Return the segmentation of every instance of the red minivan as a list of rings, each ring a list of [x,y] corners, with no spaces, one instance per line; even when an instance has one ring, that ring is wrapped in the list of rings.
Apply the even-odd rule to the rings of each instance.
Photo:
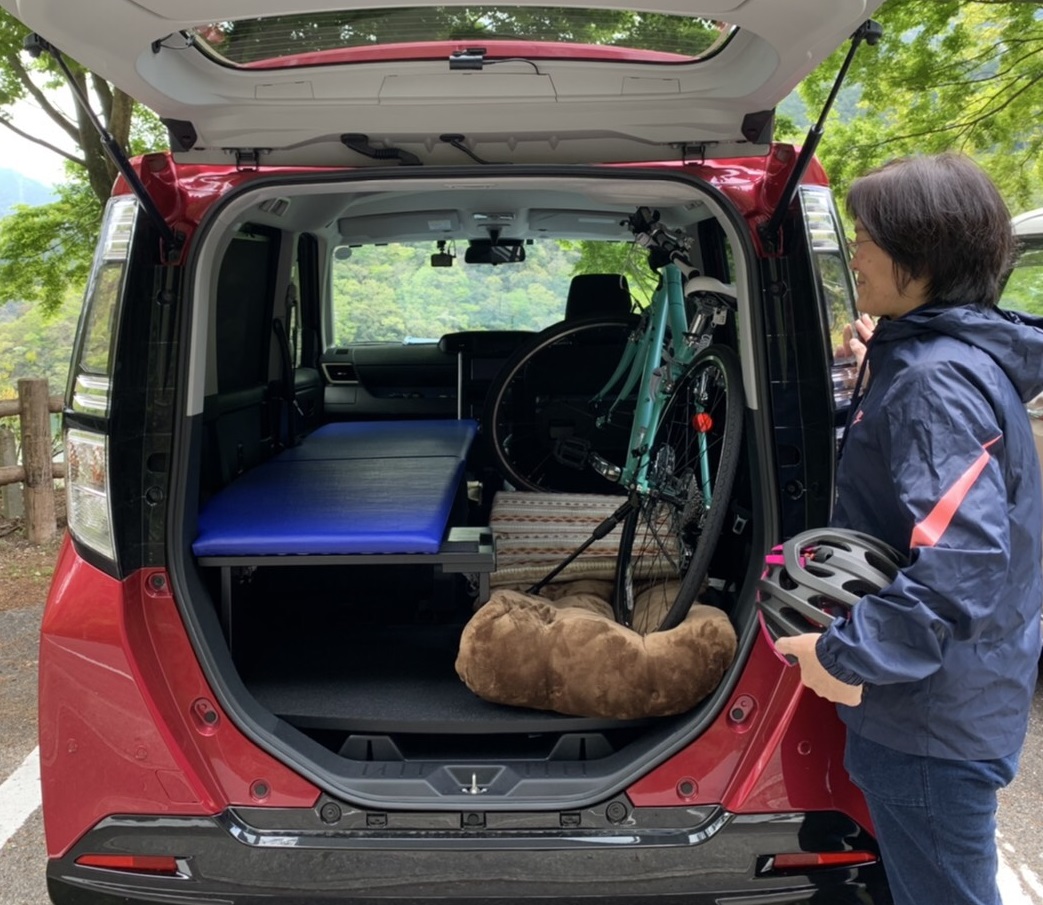
[[[107,208],[80,322],[64,409],[69,526],[41,627],[39,728],[50,897],[57,903],[370,903],[473,902],[882,903],[891,901],[864,802],[842,769],[843,731],[831,705],[807,691],[761,635],[755,590],[766,551],[797,532],[826,523],[831,512],[837,429],[847,404],[851,362],[833,357],[854,298],[841,219],[814,153],[818,126],[803,149],[773,141],[774,107],[840,45],[869,38],[877,0],[662,0],[646,9],[614,1],[465,6],[374,0],[366,5],[192,0],[0,0],[35,32],[36,49],[69,55],[155,110],[169,129],[171,151],[125,161]],[[612,484],[573,459],[555,487],[533,491],[510,474],[511,443],[543,443],[563,461],[578,447],[589,373],[579,357],[545,369],[530,401],[497,414],[488,407],[517,351],[570,318],[632,319],[646,305],[660,262],[634,239],[634,213],[644,211],[680,242],[690,268],[731,293],[713,338],[737,362],[743,430],[733,485],[700,600],[719,611],[735,638],[735,656],[708,694],[678,714],[618,717],[503,705],[474,693],[453,669],[463,634],[510,569],[503,502],[529,492],[540,506],[613,495]],[[585,657],[589,683],[613,683],[619,664]],[[628,288],[621,309],[597,279]]]

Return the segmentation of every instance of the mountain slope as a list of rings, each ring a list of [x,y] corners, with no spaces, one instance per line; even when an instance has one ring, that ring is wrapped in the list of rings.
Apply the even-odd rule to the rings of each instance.
[[[31,206],[35,206],[48,203],[54,199],[52,189],[44,184],[29,178],[16,171],[9,169],[0,169],[0,217],[7,216],[16,204],[25,204]]]

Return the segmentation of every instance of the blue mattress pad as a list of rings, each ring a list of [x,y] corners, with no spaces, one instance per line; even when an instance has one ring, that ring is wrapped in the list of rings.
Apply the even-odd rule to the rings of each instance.
[[[278,458],[283,461],[327,459],[363,459],[412,458],[449,456],[464,459],[478,430],[474,420],[435,420],[428,421],[340,422],[327,424],[313,432],[299,445],[283,451]]]
[[[464,473],[466,454],[477,428],[473,421],[422,421],[418,422],[362,422],[329,424],[303,441],[237,478],[204,504],[199,516],[199,533],[192,547],[197,557],[322,554],[438,553],[445,535],[450,512]]]

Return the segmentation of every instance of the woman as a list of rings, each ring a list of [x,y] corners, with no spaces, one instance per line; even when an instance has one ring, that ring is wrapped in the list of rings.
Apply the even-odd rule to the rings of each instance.
[[[781,639],[778,648],[798,658],[804,685],[837,704],[848,731],[845,767],[866,796],[895,900],[900,905],[968,903],[999,905],[995,832],[996,792],[1013,778],[1026,731],[1040,649],[1043,525],[1039,466],[1024,403],[1043,389],[1043,329],[995,306],[1012,261],[1014,243],[1007,206],[987,176],[965,156],[945,154],[896,160],[855,182],[846,203],[855,223],[853,267],[862,317],[848,331],[851,350],[865,353],[864,393],[855,398],[838,469],[833,525],[867,532],[910,554],[910,564],[886,590],[863,597],[848,619],[840,619],[824,634]]]

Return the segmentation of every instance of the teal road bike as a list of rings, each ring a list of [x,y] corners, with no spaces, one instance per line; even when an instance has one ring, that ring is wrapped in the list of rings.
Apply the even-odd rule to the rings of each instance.
[[[699,274],[689,261],[692,238],[662,226],[656,212],[641,207],[628,220],[636,245],[645,250],[659,283],[644,311],[627,317],[597,317],[557,324],[534,336],[507,361],[489,390],[482,424],[498,466],[511,487],[534,492],[620,493],[620,505],[579,549],[530,590],[537,591],[594,543],[621,525],[613,592],[613,610],[619,623],[631,625],[639,593],[659,594],[665,615],[657,628],[670,629],[682,621],[705,585],[717,542],[725,526],[741,452],[744,409],[740,367],[734,350],[736,295],[734,286]]]

